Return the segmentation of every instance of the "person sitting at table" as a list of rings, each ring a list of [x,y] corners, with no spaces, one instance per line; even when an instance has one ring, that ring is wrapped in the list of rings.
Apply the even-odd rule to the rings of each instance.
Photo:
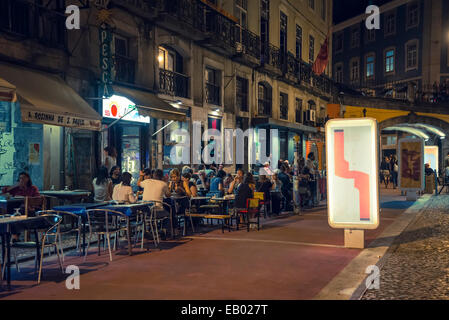
[[[2,193],[7,193],[14,197],[17,196],[32,197],[36,197],[41,196],[37,187],[33,185],[30,177],[28,173],[24,172],[19,173],[19,177],[18,181],[14,185],[7,187],[2,188]]]
[[[230,194],[234,193],[235,195],[237,192],[238,187],[243,181],[244,176],[244,172],[242,169],[238,169],[237,172],[237,173],[234,179],[230,184],[227,192]]]
[[[226,175],[226,171],[220,170],[217,174],[217,176],[211,179],[210,188],[208,195],[208,196],[213,197],[213,196],[218,197],[223,197],[224,195],[223,179],[224,179]]]
[[[253,198],[253,194],[254,194],[252,189],[250,186],[250,182],[252,181],[252,177],[250,177],[246,173],[242,182],[238,187],[237,193],[235,197],[234,204],[235,211],[237,214],[237,212],[242,210],[246,210],[247,206],[247,200]],[[249,219],[254,217],[248,217]]]
[[[265,201],[269,201],[270,199],[270,191],[272,187],[272,183],[267,178],[265,175],[261,175],[260,177],[259,175],[259,185],[257,189],[257,192],[263,192]]]
[[[230,185],[234,179],[233,178],[231,174],[229,173],[228,173],[225,178],[223,184],[225,189],[229,189]]]
[[[110,178],[112,182],[113,186],[114,186],[118,184],[122,181],[121,176],[121,170],[119,166],[113,166],[111,170],[110,171]]]
[[[256,185],[253,174],[249,172],[246,174],[249,180],[248,180],[249,185],[253,191],[254,193],[256,189]]]
[[[92,183],[94,192],[94,200],[95,202],[99,202],[110,201],[112,198],[112,182],[109,176],[107,168],[105,166],[101,166],[99,170],[97,176],[94,178]]]
[[[171,170],[169,177],[170,177],[169,185],[168,187],[171,194],[175,194],[178,196],[186,196],[187,194],[182,182],[181,179],[179,170],[176,168]]]
[[[191,174],[188,172],[184,172],[182,175],[182,184],[187,196],[192,197],[196,197],[198,196],[196,184],[191,181]]]
[[[200,170],[198,173],[198,176],[199,178],[196,183],[197,187],[200,191],[202,189],[204,190],[208,190],[210,185],[209,181],[204,170]]]
[[[129,203],[133,203],[137,202],[137,197],[135,196],[131,186],[130,185],[132,177],[132,176],[129,172],[125,172],[122,174],[122,178],[121,183],[118,184],[114,187],[113,192],[112,199],[116,201]]]
[[[167,184],[164,180],[164,175],[162,169],[157,169],[154,173],[152,178],[148,177],[143,171],[140,171],[140,176],[136,184],[143,189],[142,201],[154,201],[163,202],[164,196],[169,197],[170,193]],[[157,203],[156,205],[161,208],[163,204]]]

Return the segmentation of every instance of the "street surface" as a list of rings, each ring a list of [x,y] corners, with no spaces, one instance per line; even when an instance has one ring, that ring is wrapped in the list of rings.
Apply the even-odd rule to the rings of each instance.
[[[301,216],[282,216],[263,221],[263,228],[259,232],[242,230],[222,233],[221,229],[211,230],[175,241],[167,241],[162,244],[162,250],[154,249],[150,242],[150,252],[134,249],[135,255],[131,257],[126,255],[126,249],[115,252],[111,263],[106,251],[98,258],[95,244],[86,261],[74,255],[66,257],[64,265],[78,265],[81,273],[79,290],[68,290],[65,285],[65,280],[68,275],[62,275],[54,259],[44,259],[43,279],[40,285],[36,285],[36,276],[33,272],[33,261],[21,264],[21,273],[17,273],[12,266],[12,292],[0,291],[0,298],[13,299],[192,299],[214,300],[219,299],[250,299],[254,300],[271,299],[295,300],[300,299],[312,299],[356,257],[360,254],[361,250],[344,248],[343,230],[330,228],[327,221],[326,206],[307,211]],[[374,240],[406,210],[412,203],[406,202],[397,190],[382,190],[382,209],[379,229],[365,232],[366,247]]]

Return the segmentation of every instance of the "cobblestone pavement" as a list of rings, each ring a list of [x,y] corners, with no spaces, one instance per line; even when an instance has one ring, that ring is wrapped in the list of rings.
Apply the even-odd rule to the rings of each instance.
[[[387,255],[380,271],[380,289],[367,290],[362,298],[364,300],[404,300],[408,299],[419,300],[449,299],[449,195],[442,195],[430,199],[427,207],[417,219],[409,225],[395,241]]]

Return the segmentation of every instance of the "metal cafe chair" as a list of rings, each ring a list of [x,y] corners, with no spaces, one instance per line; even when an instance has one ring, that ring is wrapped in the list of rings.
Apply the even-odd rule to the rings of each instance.
[[[236,213],[239,217],[244,217],[245,222],[243,224],[247,226],[247,231],[249,232],[251,223],[252,224],[256,224],[257,225],[257,229],[260,230],[260,208],[259,199],[253,198],[249,198],[251,199],[247,199],[246,209],[242,210],[237,210]],[[258,221],[254,222],[250,221],[250,215],[251,215],[254,214]],[[237,231],[240,222],[238,218],[237,225]]]
[[[92,234],[96,234],[98,238],[98,255],[100,255],[101,237],[106,237],[107,242],[108,246],[109,254],[110,261],[112,261],[112,255],[110,242],[110,238],[111,234],[115,236],[115,241],[118,242],[118,233],[121,231],[131,232],[129,231],[127,221],[128,217],[124,214],[120,212],[108,209],[90,209],[86,211],[88,220],[89,230],[89,235],[87,247],[85,254],[84,261],[86,260],[90,245],[92,236]]]
[[[172,219],[173,215],[172,214],[172,207],[168,204],[164,202],[160,201],[149,201],[149,213],[145,217],[145,224],[150,228],[155,246],[158,247],[160,242],[158,225],[160,224],[162,228],[162,222],[168,219]]]
[[[59,234],[59,225],[62,220],[61,216],[53,214],[47,214],[42,212],[36,214],[43,219],[25,223],[27,229],[32,229],[36,230],[36,234],[37,240],[40,238],[40,259],[38,281],[38,285],[40,282],[45,248],[54,247],[58,257],[58,260],[62,273],[63,269],[61,258],[59,254],[59,246],[58,242]],[[36,248],[37,242],[25,241],[23,242],[15,242],[11,247],[14,251],[14,255],[16,268],[20,273],[17,256],[17,249],[24,248]],[[35,258],[35,270],[37,267],[37,252]],[[40,237],[38,236],[39,231],[42,233]]]
[[[46,200],[45,196],[39,196],[35,197],[25,197],[24,208],[24,212],[26,217],[34,216],[37,211],[46,209]],[[24,233],[25,241],[28,241],[28,232],[26,229]]]
[[[60,254],[59,255],[59,250],[62,250],[62,248],[58,248],[58,237],[60,240],[59,228],[62,218],[60,215],[50,214],[43,214],[39,216],[44,217],[48,224],[51,225],[45,232],[43,232],[41,241],[40,264],[39,269],[38,284],[40,283],[42,271],[42,267],[44,252],[45,248],[54,246],[58,257],[58,261],[61,269],[61,272],[64,273],[63,267]],[[53,237],[55,239],[52,241],[47,241],[49,237]]]
[[[53,214],[61,216],[62,220],[58,228],[59,228],[58,232],[59,238],[59,247],[61,251],[62,261],[64,261],[64,253],[62,243],[62,236],[70,234],[76,232],[77,234],[77,245],[76,250],[81,253],[80,239],[81,237],[82,227],[81,216],[75,214],[70,212],[55,210],[43,210],[38,212],[39,215],[46,214]]]

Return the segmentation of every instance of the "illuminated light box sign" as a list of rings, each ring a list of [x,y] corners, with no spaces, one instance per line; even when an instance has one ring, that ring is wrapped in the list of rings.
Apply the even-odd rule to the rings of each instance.
[[[361,119],[334,119],[327,122],[326,127],[326,158],[328,175],[327,179],[328,201],[328,221],[330,226],[334,228],[357,229],[376,229],[379,224],[378,158],[378,133],[376,120],[371,118]]]
[[[424,189],[424,140],[420,139],[413,139],[407,138],[399,140],[398,144],[399,152],[399,188],[405,190],[409,190],[411,191]]]
[[[122,120],[126,120],[130,121],[148,123],[150,122],[150,117],[144,116],[139,115],[138,111],[133,109],[135,108],[135,104],[131,101],[125,97],[121,96],[114,95],[107,99],[103,99],[103,117],[118,119],[122,117]]]
[[[438,173],[439,167],[439,151],[438,146],[425,146],[424,151],[424,162],[425,164],[429,164],[431,169],[437,171]]]

